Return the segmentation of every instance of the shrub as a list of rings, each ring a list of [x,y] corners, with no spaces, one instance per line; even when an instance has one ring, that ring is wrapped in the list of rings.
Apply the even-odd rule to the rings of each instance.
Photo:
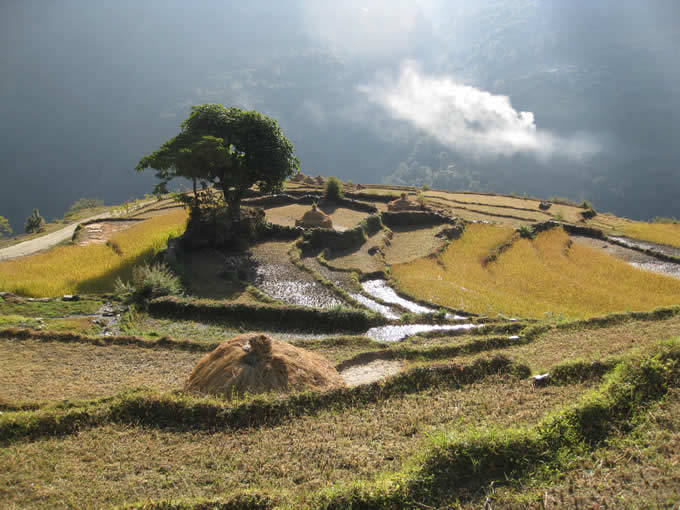
[[[596,216],[597,212],[591,207],[581,212],[581,216],[585,219],[590,219]]]
[[[422,187],[423,192],[424,191],[428,191],[430,190],[430,186],[426,184],[425,183]]]
[[[558,221],[563,222],[564,220],[564,215],[563,210],[559,209],[561,210],[557,210],[554,215],[555,220]]]
[[[530,225],[521,225],[517,230],[521,238],[530,239],[534,239],[536,235],[534,228]]]
[[[37,208],[34,208],[32,214],[26,219],[25,228],[25,233],[33,233],[40,232],[44,230],[44,219],[40,214]]]
[[[2,216],[0,216],[0,237],[4,234],[10,235],[14,232],[10,224],[8,219]]]
[[[182,292],[182,286],[179,278],[164,264],[156,264],[152,265],[144,264],[133,269],[131,282],[124,282],[119,278],[116,280],[115,291],[121,298],[127,301],[141,302],[163,296],[174,295],[180,295]]]
[[[424,208],[425,204],[425,197],[422,191],[418,191],[416,196],[416,200],[418,204],[419,204],[421,208]]]
[[[339,199],[343,197],[343,189],[342,182],[336,177],[332,176],[327,179],[325,186],[325,197],[330,200],[335,200]]]

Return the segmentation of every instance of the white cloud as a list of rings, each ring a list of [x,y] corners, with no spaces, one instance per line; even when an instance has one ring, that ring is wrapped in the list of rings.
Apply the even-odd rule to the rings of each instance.
[[[448,76],[439,77],[423,74],[415,62],[407,61],[402,64],[398,80],[384,79],[373,84],[361,86],[360,90],[373,102],[381,106],[395,118],[405,120],[436,138],[442,143],[461,153],[478,158],[488,157],[509,156],[520,153],[532,154],[541,160],[555,156],[562,156],[574,159],[582,159],[597,152],[599,148],[590,136],[583,135],[565,138],[537,128],[532,112],[519,112],[513,108],[508,96],[497,95],[460,83]]]

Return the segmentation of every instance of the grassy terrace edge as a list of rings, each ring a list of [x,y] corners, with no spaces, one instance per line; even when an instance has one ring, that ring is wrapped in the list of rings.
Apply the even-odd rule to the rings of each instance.
[[[223,320],[228,319],[257,324],[266,322],[269,328],[288,327],[296,327],[301,324],[319,331],[364,331],[374,326],[381,325],[387,322],[380,315],[367,311],[341,307],[332,309],[315,309],[298,306],[253,305],[230,303],[200,299],[191,299],[172,297],[156,298],[148,304],[148,309],[150,314],[162,317],[179,318],[188,318],[204,320]]]
[[[534,427],[491,428],[455,435],[441,433],[431,438],[427,447],[408,462],[401,472],[378,474],[374,481],[339,484],[311,495],[302,503],[304,507],[330,510],[351,508],[364,509],[436,508],[451,503],[482,500],[491,481],[502,480],[507,484],[517,484],[532,478],[550,482],[553,471],[581,458],[616,434],[632,432],[636,418],[643,415],[649,406],[663,398],[669,390],[680,386],[680,338],[659,344],[655,352],[629,356],[610,370],[602,384],[582,397],[579,402],[550,413]],[[300,508],[301,502],[259,492],[233,494],[224,499],[211,499],[178,501],[158,500],[129,505],[124,508],[152,510]],[[450,487],[458,489],[455,499],[451,498]]]
[[[244,396],[240,402],[231,403],[217,398],[201,397],[180,393],[162,393],[145,390],[129,390],[112,397],[80,402],[62,402],[34,410],[7,412],[0,416],[0,443],[40,437],[66,435],[82,429],[112,422],[185,430],[230,428],[234,429],[277,424],[288,418],[312,414],[330,408],[337,409],[380,401],[396,395],[410,394],[432,386],[458,386],[472,383],[492,375],[529,376],[529,368],[512,362],[502,355],[478,360],[468,365],[452,364],[414,368],[382,381],[350,388],[341,388],[325,392],[306,392],[281,398],[274,396]]]

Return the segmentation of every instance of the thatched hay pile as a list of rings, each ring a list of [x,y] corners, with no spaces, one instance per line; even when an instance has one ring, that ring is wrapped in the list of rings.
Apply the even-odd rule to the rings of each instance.
[[[313,204],[311,209],[309,211],[305,212],[303,216],[295,221],[295,227],[312,228],[333,228],[332,221],[330,217],[317,208],[316,204]]]
[[[319,174],[314,179],[317,185],[322,185],[326,182],[325,181],[324,177]]]
[[[293,182],[300,182],[305,180],[306,178],[305,174],[301,173],[303,172],[298,172],[290,178],[290,181]]]
[[[307,176],[305,176],[302,182],[305,184],[310,185],[316,185],[316,181],[313,177]]]
[[[329,361],[319,355],[257,333],[252,333],[239,336],[224,342],[213,351],[201,359],[190,375],[185,385],[185,391],[218,395],[229,398],[246,393],[281,392],[311,390],[323,390],[344,386],[344,380]]]
[[[419,204],[408,199],[406,193],[402,193],[400,198],[392,201],[388,203],[388,211],[393,212],[406,211],[419,210],[422,208]]]

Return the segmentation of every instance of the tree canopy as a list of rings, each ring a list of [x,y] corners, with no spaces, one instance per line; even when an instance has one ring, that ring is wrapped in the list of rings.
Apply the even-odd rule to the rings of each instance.
[[[14,232],[7,218],[3,216],[0,216],[0,236],[4,235],[2,234],[10,235]]]
[[[256,183],[262,192],[268,193],[280,190],[284,180],[299,170],[299,160],[295,157],[293,144],[286,138],[275,120],[256,111],[246,111],[233,107],[228,108],[218,104],[193,105],[190,115],[182,122],[180,133],[163,144],[158,150],[142,158],[136,168],[138,172],[153,167],[159,180],[157,190],[164,191],[169,181],[177,176],[193,180],[196,199],[196,182],[211,183],[221,190],[232,217],[238,218],[241,198],[247,189]]]

